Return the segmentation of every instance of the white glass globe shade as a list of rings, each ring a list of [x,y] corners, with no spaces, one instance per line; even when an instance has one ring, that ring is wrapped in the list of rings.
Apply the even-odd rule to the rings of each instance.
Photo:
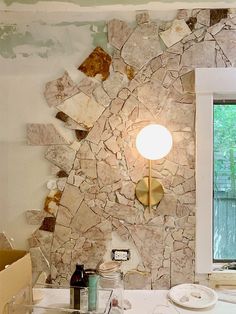
[[[156,124],[152,124],[143,128],[138,134],[136,140],[136,145],[137,149],[141,155],[147,159],[151,160],[155,160],[160,159],[164,157],[168,154],[171,149],[172,145],[172,138],[171,134],[164,126]]]

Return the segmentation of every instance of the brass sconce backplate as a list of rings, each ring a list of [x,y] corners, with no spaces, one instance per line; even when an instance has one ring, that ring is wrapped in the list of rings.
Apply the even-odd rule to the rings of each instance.
[[[136,186],[136,191],[135,189],[136,196],[140,202],[144,205],[149,205],[149,177],[145,177],[139,181]],[[157,179],[153,178],[151,178],[151,191],[150,196],[151,194],[150,201],[151,205],[155,205],[159,203],[161,200],[164,194],[164,192],[163,188],[161,184]]]

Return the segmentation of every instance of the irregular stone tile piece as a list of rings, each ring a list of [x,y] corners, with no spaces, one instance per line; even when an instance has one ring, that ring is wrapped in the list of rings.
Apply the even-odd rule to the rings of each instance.
[[[80,124],[75,121],[70,117],[68,115],[68,118],[65,123],[64,126],[69,129],[76,130],[90,131],[88,130],[90,129],[84,126],[85,125]]]
[[[185,21],[189,19],[192,14],[192,11],[190,10],[184,9],[180,9],[179,11],[178,9],[177,15],[177,19],[184,19]]]
[[[88,131],[80,130],[75,130],[76,138],[80,141],[85,138],[87,137],[85,136],[87,136],[89,132]]]
[[[184,20],[177,20],[177,19],[173,21],[172,25],[169,29],[165,31],[160,33],[160,36],[163,41],[167,47],[169,47],[182,40],[183,38],[191,33],[191,31],[190,29]]]
[[[123,74],[125,73],[126,66],[127,66],[123,59],[119,56],[117,57],[112,59],[112,63],[113,69],[115,72],[119,72]]]
[[[132,30],[126,22],[117,19],[113,19],[109,21],[107,25],[108,29],[108,40],[110,44],[119,50],[120,50],[130,35],[132,31]]]
[[[119,92],[118,96],[120,99],[125,100],[129,97],[131,93],[129,89],[128,88],[124,88]]]
[[[164,194],[164,196],[159,205],[157,210],[159,215],[166,215],[175,216],[176,214],[177,203],[177,199],[175,196],[175,195],[168,194]]]
[[[124,221],[130,224],[140,223],[141,222],[141,218],[139,217],[138,216],[139,209],[135,208],[135,207],[122,204],[113,202],[108,203],[107,201],[107,204],[105,208],[105,212],[109,213],[108,214],[114,218]]]
[[[93,212],[86,204],[84,201],[80,206],[76,214],[73,219],[72,224],[71,222],[71,227],[77,231],[78,232],[85,232],[94,226],[101,222],[101,221],[100,217]]]
[[[59,170],[56,174],[58,178],[68,177],[68,175],[65,171],[61,170]]]
[[[189,248],[186,248],[179,250],[171,254],[171,284],[173,285],[177,285],[183,283],[181,282],[192,283],[194,280],[194,252]]]
[[[71,148],[67,145],[55,145],[48,147],[48,148],[45,154],[45,158],[66,172],[69,173],[72,168],[74,161],[76,152]]]
[[[196,44],[192,46],[183,53],[181,61],[181,65],[183,66],[187,66],[191,65],[193,69],[197,67],[214,67],[215,65],[215,42],[208,41],[206,42],[201,42]]]
[[[225,64],[224,58],[222,52],[218,51],[217,50],[216,57],[216,67],[224,67],[222,68],[226,67],[226,62]]]
[[[97,177],[96,160],[82,160],[80,161],[82,173],[84,174],[88,177],[92,179],[96,179]]]
[[[61,178],[57,180],[57,186],[58,190],[59,190],[63,192],[65,186],[67,181],[67,178]]]
[[[160,45],[158,31],[158,25],[155,23],[148,23],[146,24],[142,24],[138,26],[130,36],[122,48],[121,55],[126,63],[134,67],[139,69],[145,64],[155,57],[161,54],[162,50]]]
[[[69,75],[67,71],[65,71],[64,75],[61,77],[53,81],[47,83],[45,87],[44,95],[49,106],[56,106],[63,102],[65,99],[70,97],[79,92],[77,85],[73,82]]]
[[[97,102],[100,104],[104,107],[108,107],[110,105],[111,99],[108,95],[107,93],[102,86],[98,86],[93,92],[93,95]]]
[[[48,181],[47,184],[47,188],[50,190],[56,189],[57,187],[57,180],[56,179],[52,179]]]
[[[130,181],[126,182],[125,180],[123,183],[122,181],[122,185],[120,193],[124,195],[127,199],[133,200],[135,195],[134,193],[135,189],[135,185]]]
[[[110,98],[115,98],[120,90],[127,85],[128,81],[127,76],[120,74],[122,73],[116,72],[112,72],[107,80],[103,82],[103,86],[105,91],[106,91]]]
[[[157,290],[167,290],[171,288],[170,283],[171,283],[170,272],[170,267],[163,267],[158,270],[158,275],[155,281],[152,282],[152,289]],[[168,260],[165,260],[163,264],[167,262],[168,264]]]
[[[217,42],[223,51],[225,55],[229,60],[231,62],[232,66],[235,66],[236,62],[236,57],[235,53],[236,45],[236,30],[222,30],[214,36]],[[229,39],[230,37],[230,41]]]
[[[67,140],[63,137],[55,127],[53,124],[41,124],[38,123],[34,124],[27,124],[27,141],[29,145],[37,145],[41,146],[46,145],[51,145],[68,144]]]
[[[42,224],[39,229],[40,230],[42,230],[50,232],[54,232],[56,222],[56,218],[54,217],[45,217],[43,220]]]
[[[86,74],[87,76],[94,77],[98,74],[102,75],[102,80],[106,80],[108,78],[109,74],[109,69],[111,62],[111,57],[100,47],[96,47],[93,51],[83,62],[78,68],[78,70],[79,70]]]
[[[197,22],[197,18],[192,16],[192,17],[189,18],[186,22],[186,23],[192,32],[193,28],[194,29]]]
[[[147,289],[151,289],[151,273],[147,272],[133,271],[129,271],[125,274],[124,279],[125,289],[142,289],[146,290]]]
[[[126,71],[125,72],[129,80],[132,80],[134,78],[136,70],[135,72],[135,70],[132,66],[128,65],[126,67]]]
[[[50,273],[50,265],[46,257],[43,253],[40,247],[35,247],[29,249],[32,265],[32,283],[33,287],[34,285],[38,279],[39,275],[43,272],[45,272],[48,276]]]
[[[44,219],[46,214],[45,211],[43,211],[35,209],[30,209],[32,210],[27,210],[25,213],[27,223],[31,225],[37,225],[42,223],[43,219]]]
[[[50,260],[51,250],[52,241],[53,237],[53,233],[42,230],[36,230],[28,240],[29,245],[30,249],[32,247],[40,247],[43,253],[46,257],[49,261]]]
[[[85,77],[84,79],[79,82],[78,87],[82,92],[89,96],[92,96],[92,93],[95,88],[99,85],[99,83],[96,79]]]
[[[120,113],[121,118],[125,121],[131,117],[133,111],[139,107],[140,102],[131,94],[131,95],[125,102]]]
[[[60,120],[64,122],[66,122],[68,119],[70,117],[63,112],[61,111],[57,113],[55,117]]]
[[[57,218],[56,223],[64,226],[69,227],[69,226],[71,222],[71,218],[72,220],[73,216],[70,212],[66,207],[60,205],[58,209],[57,216]]]
[[[210,10],[208,9],[203,9],[205,10],[201,10],[197,15],[197,23],[199,23],[206,26],[210,26]]]
[[[44,204],[44,210],[49,213],[53,214],[57,211],[58,205],[62,195],[61,191],[55,190],[51,190],[47,197],[46,198]]]
[[[154,80],[142,85],[143,86],[137,88],[137,93],[139,101],[141,101],[150,112],[155,115],[159,113],[162,109],[164,105],[166,105],[168,94],[168,89],[164,88],[160,82],[156,80]]]
[[[148,11],[137,11],[136,18],[136,20],[137,24],[141,24],[150,22],[150,19]]]
[[[78,123],[82,125],[86,128],[91,128],[96,120],[97,120],[104,110],[104,107],[102,106],[98,103],[92,98],[81,92],[63,102],[61,105],[57,106],[58,109],[65,113]]]
[[[164,236],[164,227],[151,226],[145,225],[133,225],[128,227],[132,238],[136,246],[138,251],[142,257],[142,262],[146,270],[150,270],[154,268],[158,268],[161,267],[164,259],[163,252],[165,246],[163,242]],[[155,240],[153,243],[153,238]]]
[[[84,195],[79,191],[78,187],[68,184],[66,184],[65,189],[63,193],[60,201],[60,205],[64,206],[64,207],[68,208],[72,215],[74,215],[78,209],[84,197]]]
[[[54,234],[54,240],[57,241],[62,244],[67,242],[68,241],[69,241],[71,233],[71,228],[63,226],[63,225],[56,224]]]
[[[3,231],[2,233],[1,231],[0,236],[0,249],[13,249],[12,243],[11,242]]]
[[[120,150],[115,137],[114,136],[112,137],[106,141],[104,143],[108,149],[114,153],[115,154]]]
[[[113,131],[121,124],[122,124],[122,122],[121,118],[117,115],[112,115],[109,119],[109,124],[110,126]]]
[[[104,112],[100,117],[95,123],[93,127],[89,133],[86,139],[86,140],[91,142],[95,144],[98,144],[101,139],[101,136],[103,132],[105,126],[106,120],[106,116],[104,116]]]
[[[82,159],[87,159],[85,160],[91,159],[95,159],[95,157],[91,149],[90,143],[89,143],[86,141],[84,141],[79,150],[77,154],[77,158]]]
[[[195,75],[194,71],[190,71],[192,72],[189,72],[180,77],[182,83],[183,91],[186,92],[194,93],[195,91]]]
[[[222,20],[222,19],[227,18],[228,14],[228,9],[210,9],[210,26],[214,25],[215,24],[216,24]]]
[[[121,204],[128,205],[129,203],[129,201],[122,195],[118,192],[115,193],[117,198],[117,202]]]
[[[109,166],[108,164],[102,161],[100,162],[98,162],[97,166],[98,178],[99,184],[101,187],[112,184],[120,180],[120,172],[118,168]]]

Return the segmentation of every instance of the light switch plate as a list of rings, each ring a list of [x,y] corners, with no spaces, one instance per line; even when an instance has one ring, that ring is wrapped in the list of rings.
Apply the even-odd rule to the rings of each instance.
[[[112,249],[111,256],[112,260],[121,261],[126,261],[130,259],[130,250],[128,249]]]

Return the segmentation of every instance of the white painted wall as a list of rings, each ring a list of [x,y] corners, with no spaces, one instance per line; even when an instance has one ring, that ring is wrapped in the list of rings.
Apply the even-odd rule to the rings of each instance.
[[[53,123],[72,140],[72,131],[66,132],[60,121],[54,118],[55,113],[55,109],[49,108],[43,96],[44,85],[49,81],[59,77],[63,74],[64,70],[68,70],[73,79],[78,82],[82,76],[76,68],[92,49],[92,39],[89,32],[89,25],[74,29],[72,25],[70,28],[62,28],[58,27],[50,30],[49,36],[57,36],[57,39],[63,41],[65,36],[71,36],[70,40],[82,43],[78,49],[78,53],[72,53],[67,49],[65,53],[50,56],[48,59],[43,59],[35,55],[25,58],[18,56],[14,59],[6,59],[0,56],[0,166],[0,231],[5,231],[8,236],[13,238],[15,247],[20,249],[26,248],[27,244],[26,240],[35,228],[34,226],[29,226],[26,222],[24,214],[27,209],[42,209],[44,200],[48,193],[46,186],[47,180],[51,178],[50,169],[50,163],[44,157],[45,147],[29,146],[26,142],[26,123]],[[11,14],[12,21],[23,23],[23,17],[18,14]],[[0,12],[0,20],[2,21],[1,17],[7,18],[5,14]],[[28,46],[28,51],[34,51],[35,47]]]

